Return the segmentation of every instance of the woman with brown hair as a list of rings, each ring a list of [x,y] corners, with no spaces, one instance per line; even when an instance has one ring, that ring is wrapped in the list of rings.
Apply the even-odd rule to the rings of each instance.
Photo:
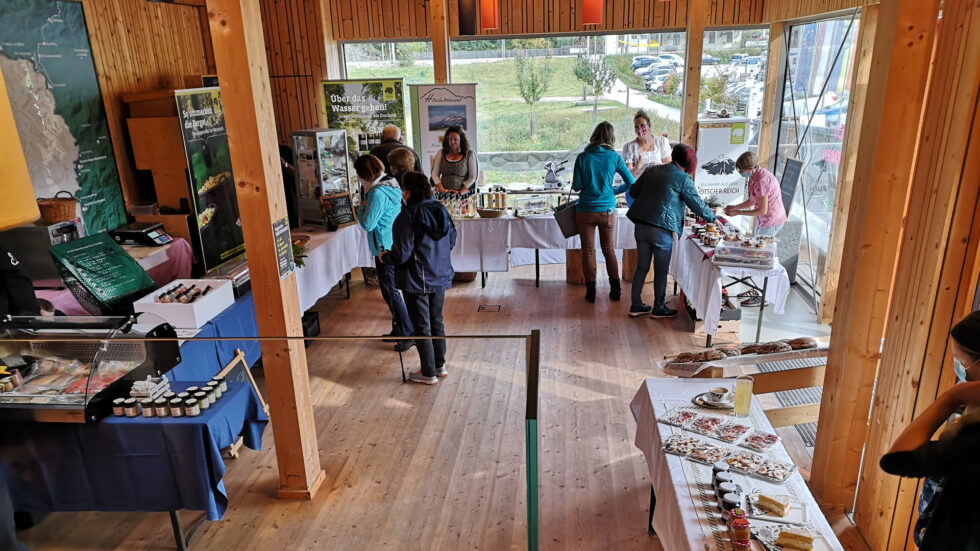
[[[586,288],[586,300],[594,303],[596,294],[595,232],[598,227],[600,247],[603,253],[610,286],[609,297],[615,301],[620,300],[621,292],[618,263],[613,245],[616,216],[616,195],[627,191],[634,181],[633,177],[622,158],[614,149],[615,134],[613,126],[609,122],[603,121],[597,125],[584,152],[578,155],[574,166],[572,189],[580,192],[576,210],[576,222],[581,241],[582,264]],[[613,181],[615,173],[619,173],[625,183],[614,188]]]
[[[470,149],[465,133],[460,126],[452,126],[446,130],[442,143],[442,150],[438,153],[433,162],[431,174],[436,190],[440,193],[466,193],[476,180],[479,170],[476,152]]]

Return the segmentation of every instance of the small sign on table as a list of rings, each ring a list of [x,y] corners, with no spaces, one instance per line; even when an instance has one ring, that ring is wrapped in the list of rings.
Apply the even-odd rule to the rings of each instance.
[[[357,220],[350,193],[340,192],[321,196],[321,205],[329,226],[337,229],[357,223]]]

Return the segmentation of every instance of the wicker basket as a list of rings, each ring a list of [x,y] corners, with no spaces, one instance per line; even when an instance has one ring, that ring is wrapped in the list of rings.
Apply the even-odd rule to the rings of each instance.
[[[60,191],[52,198],[42,198],[37,200],[42,220],[47,224],[53,224],[74,219],[76,216],[76,208],[77,200],[69,191]],[[62,193],[68,196],[62,198]]]

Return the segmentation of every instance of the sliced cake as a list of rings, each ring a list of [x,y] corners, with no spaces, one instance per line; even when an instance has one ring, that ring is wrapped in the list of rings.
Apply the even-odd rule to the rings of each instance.
[[[810,532],[804,529],[795,528],[791,529],[788,528],[781,531],[775,543],[776,545],[781,546],[784,551],[790,550],[809,551],[813,550],[813,544],[814,538]]]
[[[771,513],[780,517],[784,517],[788,515],[791,509],[790,497],[786,495],[779,495],[759,494],[756,502],[759,507]]]

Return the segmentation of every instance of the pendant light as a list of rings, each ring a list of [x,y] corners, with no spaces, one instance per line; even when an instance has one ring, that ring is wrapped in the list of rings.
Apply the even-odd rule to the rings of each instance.
[[[582,14],[582,23],[585,25],[600,25],[602,21],[603,0],[582,0],[582,5],[583,9]]]
[[[480,8],[481,12],[480,21],[480,26],[481,30],[493,30],[498,28],[499,0],[480,0]]]

